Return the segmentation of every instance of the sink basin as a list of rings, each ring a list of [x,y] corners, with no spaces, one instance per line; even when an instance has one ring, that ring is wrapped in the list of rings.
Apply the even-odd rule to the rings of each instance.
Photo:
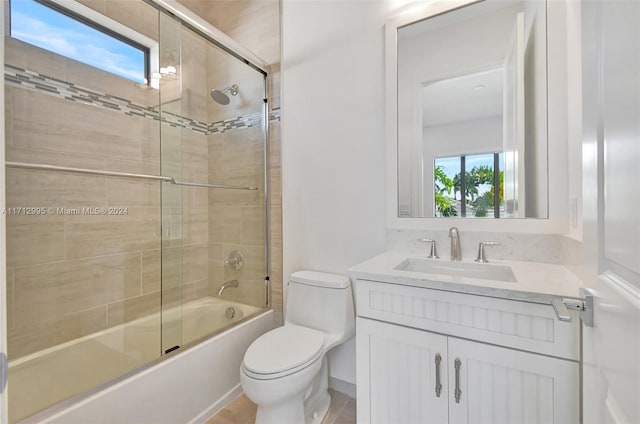
[[[398,270],[427,273],[489,280],[496,280],[506,282],[516,282],[512,269],[508,266],[486,264],[478,263],[456,262],[442,262],[435,260],[429,260],[414,258],[410,258],[397,265],[394,269]]]

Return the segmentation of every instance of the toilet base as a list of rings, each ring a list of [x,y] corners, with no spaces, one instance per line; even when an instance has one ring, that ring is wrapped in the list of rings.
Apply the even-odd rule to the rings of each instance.
[[[269,405],[268,407],[258,406],[255,424],[297,424],[305,422],[302,394],[298,396],[276,405]]]
[[[302,398],[292,402],[284,402],[278,405],[271,405],[268,407],[258,407],[255,424],[272,424],[276,423],[281,424],[321,424],[328,412],[331,398],[328,392],[325,392],[324,395],[311,411],[307,411],[306,416],[303,406]]]
[[[282,382],[272,385],[277,382],[273,380],[254,380],[249,377],[241,369],[241,381],[247,397],[258,405],[255,424],[321,424],[328,412],[331,398],[328,392],[328,367],[326,355],[322,359],[312,366],[285,378],[297,377],[299,381],[293,380],[287,380],[284,386]],[[297,383],[304,383],[309,377],[304,375],[304,371],[314,375],[313,379],[304,390],[295,390]],[[279,391],[286,390],[293,395],[283,396]]]
[[[322,361],[322,367],[304,397],[305,424],[320,424],[328,412],[330,401],[330,396],[328,392],[328,362],[326,354]]]
[[[309,411],[305,417],[305,424],[321,424],[328,412],[330,404],[331,399],[329,393],[325,391],[323,396],[313,409]]]

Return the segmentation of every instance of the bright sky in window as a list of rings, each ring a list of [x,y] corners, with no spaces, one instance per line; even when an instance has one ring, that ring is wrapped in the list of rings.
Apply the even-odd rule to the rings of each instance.
[[[445,173],[449,178],[453,178],[456,174],[460,173],[460,156],[452,157],[436,158],[436,166],[443,166]],[[466,164],[467,170],[471,170],[475,166],[487,166],[493,168],[494,163],[492,152],[487,154],[473,155],[466,155]],[[500,170],[502,170],[502,159],[501,157],[500,166]]]
[[[145,79],[145,52],[83,23],[32,0],[11,0],[11,36],[15,38],[42,48],[104,70],[139,83],[143,83]]]

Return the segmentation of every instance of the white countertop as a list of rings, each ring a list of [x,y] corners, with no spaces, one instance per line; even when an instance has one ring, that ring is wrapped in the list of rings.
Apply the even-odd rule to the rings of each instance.
[[[427,259],[426,255],[419,255],[401,252],[385,252],[347,270],[347,274],[355,280],[359,279],[448,291],[547,304],[555,297],[570,298],[579,298],[579,288],[583,286],[583,282],[566,268],[561,265],[542,263],[500,260],[491,260],[490,265],[510,266],[517,282],[509,282],[409,271],[393,269],[408,258],[417,258],[432,261],[449,261],[449,258]],[[462,262],[474,262],[468,258],[464,258]]]

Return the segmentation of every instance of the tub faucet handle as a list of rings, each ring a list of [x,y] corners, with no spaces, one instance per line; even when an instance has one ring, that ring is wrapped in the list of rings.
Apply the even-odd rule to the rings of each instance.
[[[438,259],[439,257],[437,253],[437,250],[436,241],[432,239],[425,238],[418,239],[418,241],[425,243],[430,243],[430,250],[429,254],[426,258]]]
[[[229,257],[225,261],[225,268],[230,268],[234,270],[239,270],[243,267],[244,263],[244,258],[241,252],[237,250],[230,251]]]

